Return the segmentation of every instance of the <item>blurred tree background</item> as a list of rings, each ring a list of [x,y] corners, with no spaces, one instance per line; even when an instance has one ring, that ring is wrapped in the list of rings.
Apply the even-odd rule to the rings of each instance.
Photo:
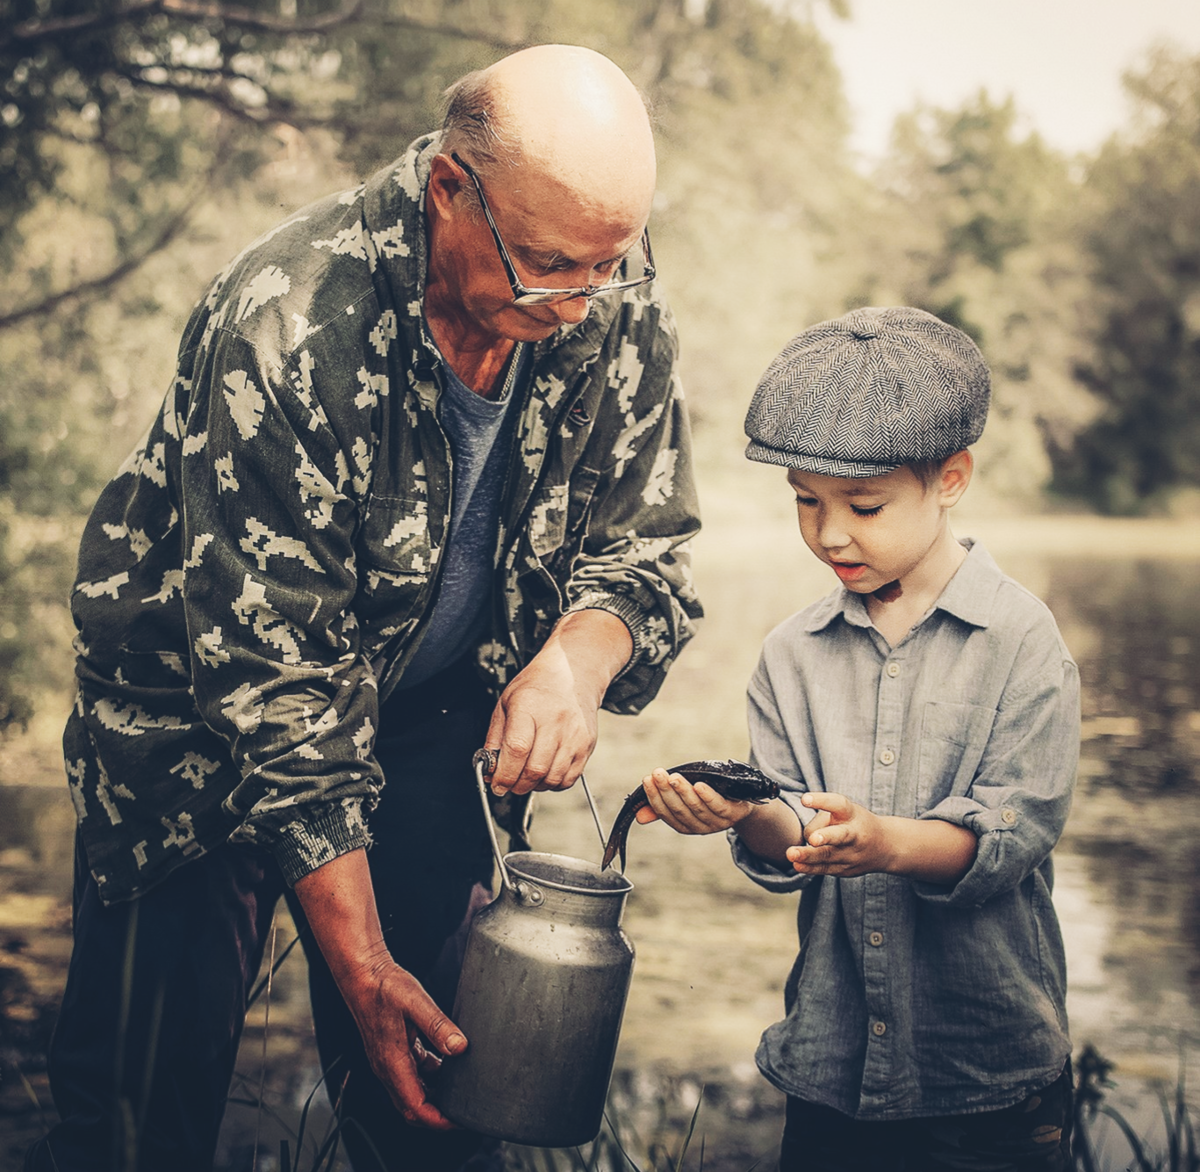
[[[1013,104],[982,92],[958,110],[916,108],[896,123],[890,157],[868,175],[850,157],[848,113],[837,68],[811,17],[817,3],[849,16],[846,0],[373,0],[0,0],[0,610],[0,727],[18,728],[52,696],[56,723],[71,671],[66,603],[79,527],[98,489],[133,446],[167,387],[178,333],[205,281],[257,235],[312,198],[358,181],[441,120],[441,92],[457,77],[527,43],[585,43],[613,57],[644,91],[654,113],[660,148],[660,186],[652,225],[661,272],[679,321],[705,495],[714,498],[740,475],[742,411],[758,374],[784,341],[803,326],[861,304],[914,303],[957,323],[979,341],[995,371],[994,413],[980,451],[979,498],[1009,507],[1141,512],[1172,509],[1200,486],[1200,200],[1200,62],[1161,52],[1128,82],[1139,116],[1093,158],[1065,158],[1019,126]]]

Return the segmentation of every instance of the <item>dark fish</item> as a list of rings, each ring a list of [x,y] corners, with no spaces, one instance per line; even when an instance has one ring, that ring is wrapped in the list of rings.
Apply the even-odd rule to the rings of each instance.
[[[667,772],[681,775],[690,783],[704,782],[722,796],[731,800],[744,800],[759,804],[779,796],[779,786],[759,770],[738,761],[699,760],[671,768]],[[626,799],[615,821],[605,848],[601,866],[603,871],[611,865],[615,856],[619,853],[623,871],[626,863],[626,838],[638,812],[648,801],[643,787],[638,787]]]

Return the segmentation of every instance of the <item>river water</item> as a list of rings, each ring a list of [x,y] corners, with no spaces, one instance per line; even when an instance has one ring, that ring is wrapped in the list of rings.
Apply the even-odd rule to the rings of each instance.
[[[1090,521],[979,522],[960,531],[979,532],[1003,567],[1048,602],[1080,667],[1083,690],[1083,746],[1078,788],[1068,828],[1055,853],[1056,901],[1068,946],[1070,1017],[1076,1052],[1087,1042],[1115,1064],[1110,1101],[1153,1131],[1152,1087],[1174,1084],[1182,1062],[1192,1087],[1200,1087],[1200,901],[1200,539],[1195,526],[1124,526]],[[794,898],[765,894],[734,870],[722,838],[682,838],[660,826],[636,827],[630,836],[628,873],[635,885],[624,924],[639,953],[618,1056],[618,1085],[632,1128],[647,1102],[676,1121],[707,1087],[700,1125],[710,1136],[705,1168],[738,1172],[771,1151],[779,1130],[779,1097],[759,1080],[751,1060],[760,1031],[781,1013],[781,986],[794,952]],[[587,773],[606,823],[649,768],[701,757],[746,755],[742,694],[763,635],[787,614],[828,590],[830,582],[790,532],[716,519],[721,538],[698,556],[697,573],[710,617],[651,708],[639,718],[602,717],[600,746]],[[0,1061],[23,1064],[34,1089],[44,1092],[36,1051],[43,1042],[68,951],[70,809],[62,786],[19,785],[10,775],[0,787],[0,1004],[4,1012]],[[292,1079],[280,1094],[301,1105],[317,1074],[304,1016],[302,959],[293,955],[281,969],[271,1014],[283,1048],[274,1060]],[[581,794],[542,798],[534,830],[537,849],[598,858],[597,835]],[[0,1080],[0,1130],[11,1129],[18,1096],[8,1068]],[[250,1027],[244,1049],[253,1068],[263,1030]]]

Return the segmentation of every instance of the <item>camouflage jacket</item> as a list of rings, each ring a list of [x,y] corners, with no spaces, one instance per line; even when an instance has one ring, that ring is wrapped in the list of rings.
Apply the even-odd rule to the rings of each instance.
[[[212,284],[185,328],[173,385],[147,436],[102,493],[85,530],[73,596],[79,693],[64,739],[68,777],[91,867],[106,903],[136,896],[185,861],[232,837],[270,848],[291,883],[338,855],[369,843],[362,813],[383,782],[372,752],[379,708],[415,648],[430,610],[450,515],[450,454],[437,414],[439,361],[422,320],[426,246],[422,191],[439,138],[428,135],[363,185],[300,211],[242,252]],[[651,699],[701,611],[692,588],[687,543],[698,527],[686,415],[675,367],[676,340],[669,312],[651,285],[593,303],[587,320],[536,345],[502,505],[491,634],[478,653],[481,670],[499,686],[532,657],[562,613],[593,607],[616,613],[631,630],[635,652],[604,700],[613,712],[635,712]]]

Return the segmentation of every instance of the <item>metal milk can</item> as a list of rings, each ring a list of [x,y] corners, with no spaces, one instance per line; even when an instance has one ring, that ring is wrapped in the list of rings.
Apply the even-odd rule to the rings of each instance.
[[[619,925],[631,883],[621,875],[580,859],[532,851],[515,852],[501,857],[487,802],[481,752],[475,759],[477,779],[503,884],[499,897],[475,917],[469,934],[452,1018],[470,1042],[465,1054],[445,1060],[437,1079],[434,1101],[449,1119],[468,1129],[508,1141],[542,1147],[568,1147],[590,1142],[599,1132],[634,961],[634,947]]]

